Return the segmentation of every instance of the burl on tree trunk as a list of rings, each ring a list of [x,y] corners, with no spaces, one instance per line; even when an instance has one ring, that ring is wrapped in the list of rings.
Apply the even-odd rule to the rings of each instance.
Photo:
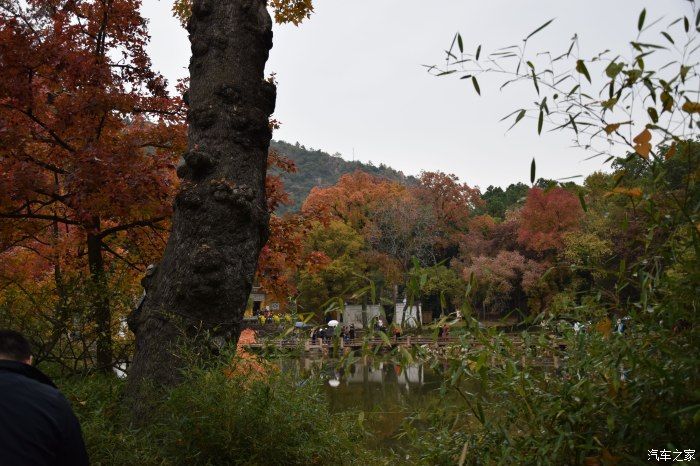
[[[184,364],[177,351],[182,339],[205,354],[221,344],[238,341],[240,323],[251,289],[259,253],[267,239],[269,231],[269,214],[266,207],[265,192],[266,165],[271,133],[269,118],[275,107],[276,86],[264,80],[264,69],[272,43],[272,23],[264,0],[195,0],[188,28],[191,44],[190,87],[186,100],[189,106],[189,146],[177,171],[183,183],[175,201],[171,234],[162,261],[144,281],[145,298],[129,319],[129,324],[136,337],[136,350],[128,379],[128,393],[138,403],[147,385],[168,386],[177,383],[179,370]]]

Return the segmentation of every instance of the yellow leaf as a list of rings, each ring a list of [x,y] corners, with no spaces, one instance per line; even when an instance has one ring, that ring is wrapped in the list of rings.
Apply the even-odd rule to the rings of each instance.
[[[624,195],[628,195],[632,197],[641,197],[643,193],[640,188],[633,188],[617,187],[607,193],[606,192],[606,196],[610,196],[616,194]]]
[[[623,457],[612,455],[608,449],[603,449],[601,457],[602,457],[603,463],[607,466],[614,466],[618,464],[622,458]]]
[[[672,97],[668,92],[665,91],[661,93],[660,98],[662,103],[663,111],[669,111],[669,112],[673,109],[673,105],[674,101]]]
[[[695,102],[687,101],[682,105],[682,110],[688,113],[700,113],[700,102]]]
[[[604,128],[605,132],[609,135],[616,131],[621,125],[621,123],[616,123],[612,124],[609,124]]]
[[[616,98],[612,98],[601,102],[601,106],[605,109],[612,110],[618,101],[618,99]]]
[[[650,143],[652,137],[651,132],[647,129],[643,131],[633,139],[635,152],[642,157],[648,159],[652,147]]]
[[[665,155],[665,159],[669,159],[674,156],[677,150],[677,147],[675,141],[668,150]]]
[[[650,132],[647,128],[633,139],[633,142],[638,143],[648,143],[650,142],[652,137]]]
[[[645,144],[639,144],[635,145],[635,152],[643,158],[648,160],[651,149],[651,145],[647,143]]]
[[[603,335],[603,336],[608,337],[612,334],[612,323],[610,319],[607,317],[597,323],[595,327],[597,331]]]

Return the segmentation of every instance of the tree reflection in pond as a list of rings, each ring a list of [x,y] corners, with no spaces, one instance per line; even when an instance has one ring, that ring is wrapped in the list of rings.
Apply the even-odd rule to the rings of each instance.
[[[444,395],[439,391],[442,377],[425,364],[400,365],[392,362],[376,361],[366,363],[360,362],[351,365],[345,370],[337,369],[338,360],[303,357],[296,359],[281,359],[277,362],[282,370],[296,373],[301,380],[320,376],[325,382],[325,389],[332,412],[364,412],[365,425],[374,435],[372,442],[376,448],[401,448],[400,441],[395,437],[399,433],[403,421],[411,414],[436,403],[443,405],[452,404],[457,400],[450,394]]]

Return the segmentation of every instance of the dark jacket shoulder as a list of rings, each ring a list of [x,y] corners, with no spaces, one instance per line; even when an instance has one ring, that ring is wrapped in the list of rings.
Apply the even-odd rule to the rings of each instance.
[[[19,362],[0,360],[0,466],[47,465],[75,465],[80,466],[89,464],[78,420],[75,416],[69,403],[47,376],[34,367]]]

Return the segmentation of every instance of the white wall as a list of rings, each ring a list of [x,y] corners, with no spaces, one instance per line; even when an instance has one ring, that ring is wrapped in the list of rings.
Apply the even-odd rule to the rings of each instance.
[[[346,305],[341,319],[342,325],[347,325],[354,324],[356,328],[363,328],[362,321],[362,305]],[[382,315],[381,309],[380,305],[367,305],[367,323],[371,322],[372,318]]]
[[[421,313],[421,305],[415,306],[416,305],[406,308],[405,316],[406,320],[405,326],[413,327],[418,325]],[[396,303],[395,306],[394,323],[402,326],[404,315],[404,303]]]

